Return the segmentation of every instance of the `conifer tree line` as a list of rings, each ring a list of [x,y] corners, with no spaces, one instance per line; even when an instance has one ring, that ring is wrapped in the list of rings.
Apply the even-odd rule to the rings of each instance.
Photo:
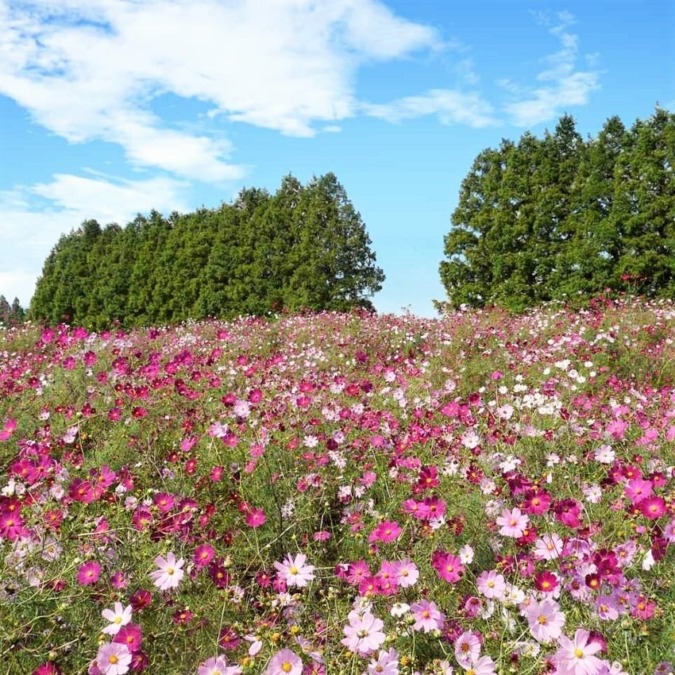
[[[385,276],[377,264],[364,224],[335,175],[328,173],[303,185],[291,175],[285,177],[275,195],[258,188],[243,189],[234,201],[213,209],[202,208],[187,214],[172,213],[168,218],[153,210],[148,216],[140,215],[124,227],[112,223],[104,227],[90,219],[69,234],[62,236],[47,258],[30,307],[30,318],[52,324],[66,322],[100,329],[116,323],[125,327],[154,325],[211,317],[231,318],[237,315],[258,315],[303,309],[326,310],[372,309],[369,297],[380,289]]]
[[[458,308],[463,305],[478,307],[498,305],[518,310],[550,300],[573,301],[609,290],[647,296],[675,298],[675,115],[659,107],[647,121],[639,120],[628,130],[617,116],[607,120],[597,137],[584,140],[577,131],[573,117],[564,115],[553,132],[538,138],[527,132],[516,142],[503,140],[498,148],[480,152],[461,186],[458,205],[452,215],[452,228],[445,238],[445,258],[440,265],[440,274],[449,302],[436,304]]]
[[[0,295],[0,327],[10,327],[22,323],[25,318],[25,310],[20,304],[19,299],[15,297],[12,303],[10,304],[4,295]]]

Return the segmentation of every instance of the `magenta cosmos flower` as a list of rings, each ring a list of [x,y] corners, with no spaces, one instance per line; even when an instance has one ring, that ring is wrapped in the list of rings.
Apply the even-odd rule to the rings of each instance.
[[[395,541],[403,531],[396,521],[384,521],[378,525],[371,533],[368,540],[370,544],[376,542],[389,543]]]
[[[274,566],[277,571],[280,578],[289,586],[306,587],[310,581],[315,578],[314,571],[315,567],[311,565],[306,565],[306,555],[299,554],[293,558],[288,554],[283,563],[275,562]]]
[[[158,569],[150,573],[150,576],[156,586],[161,590],[167,590],[178,586],[184,575],[182,568],[185,562],[183,559],[177,560],[173,552],[169,552],[166,557],[158,556],[154,559]]]
[[[125,645],[118,643],[110,643],[100,647],[96,657],[96,665],[103,675],[123,675],[129,671],[132,660],[132,655],[129,649]]]
[[[303,668],[303,664],[301,660],[293,651],[286,649],[282,649],[273,656],[266,669],[264,675],[302,675]]]
[[[88,561],[80,566],[78,569],[77,578],[78,583],[82,585],[90,585],[94,584],[100,579],[101,567],[99,563],[95,561]]]

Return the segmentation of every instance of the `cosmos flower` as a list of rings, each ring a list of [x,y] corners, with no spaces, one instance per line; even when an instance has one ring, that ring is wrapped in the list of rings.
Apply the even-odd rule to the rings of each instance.
[[[169,552],[166,557],[158,556],[154,559],[158,569],[150,573],[150,576],[156,586],[161,590],[168,590],[177,587],[184,576],[184,572],[182,568],[185,562],[183,559],[177,560],[173,552]]]

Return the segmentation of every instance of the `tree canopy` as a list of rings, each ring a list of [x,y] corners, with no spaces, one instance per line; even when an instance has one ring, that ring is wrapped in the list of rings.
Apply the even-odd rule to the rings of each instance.
[[[458,205],[452,215],[452,228],[445,238],[445,258],[440,265],[440,275],[451,307],[499,305],[518,310],[549,300],[569,301],[607,291],[629,291],[650,297],[675,297],[675,115],[658,107],[652,117],[627,129],[618,117],[609,118],[596,138],[583,139],[576,130],[574,118],[564,115],[553,132],[540,139],[527,132],[515,143],[504,139],[498,149],[486,149],[478,155],[461,186]]]
[[[91,219],[69,234],[62,236],[47,258],[30,307],[31,318],[49,323],[69,322],[99,329],[116,323],[126,327],[216,317],[228,318],[243,314],[262,315],[286,310],[349,310],[353,308],[373,309],[369,298],[380,289],[385,276],[376,261],[364,223],[335,176],[330,173],[302,184],[291,175],[285,177],[275,195],[257,188],[243,189],[234,201],[214,209],[202,208],[187,214],[172,213],[168,218],[153,210],[148,216],[139,215],[124,227],[114,224],[103,227]]]

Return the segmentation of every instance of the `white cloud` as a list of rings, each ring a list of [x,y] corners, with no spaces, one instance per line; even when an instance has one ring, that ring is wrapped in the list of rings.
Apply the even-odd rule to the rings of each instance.
[[[100,139],[122,145],[131,162],[206,181],[220,181],[241,176],[242,168],[230,163],[231,145],[216,133],[193,135],[167,124],[149,109],[153,100],[167,92],[212,106],[211,119],[225,118],[300,136],[314,135],[315,126],[331,125],[354,114],[356,107],[353,91],[355,70],[364,62],[400,58],[415,50],[439,47],[440,42],[434,29],[398,18],[378,0],[96,0],[0,0],[0,90],[27,109],[40,124],[73,142]]]
[[[503,106],[516,126],[532,126],[555,118],[568,106],[585,105],[589,100],[590,94],[599,88],[599,73],[594,67],[596,56],[592,54],[587,60],[591,69],[581,71],[577,65],[578,57],[578,36],[567,29],[574,23],[574,17],[565,11],[557,14],[558,23],[549,29],[549,33],[555,36],[559,41],[561,46],[560,50],[544,59],[545,68],[536,76],[541,86],[524,89],[508,79],[498,83],[520,99]],[[549,24],[547,15],[539,15],[540,22]]]
[[[58,173],[51,182],[16,188],[0,193],[0,216],[3,244],[0,248],[0,292],[11,301],[16,295],[26,307],[33,293],[36,280],[49,253],[61,234],[67,233],[87,219],[94,218],[103,225],[113,222],[123,225],[132,220],[138,212],[147,212],[154,208],[160,212],[187,211],[188,207],[182,196],[183,183],[167,178],[156,178],[139,181],[115,181],[99,176],[93,178]],[[47,203],[41,207],[36,204],[40,200]]]
[[[449,125],[459,123],[478,128],[494,125],[499,123],[493,115],[493,107],[478,94],[446,89],[433,89],[421,95],[405,97],[386,104],[364,104],[363,109],[366,114],[395,123],[400,122],[407,119],[430,115],[436,115],[441,123]]]

